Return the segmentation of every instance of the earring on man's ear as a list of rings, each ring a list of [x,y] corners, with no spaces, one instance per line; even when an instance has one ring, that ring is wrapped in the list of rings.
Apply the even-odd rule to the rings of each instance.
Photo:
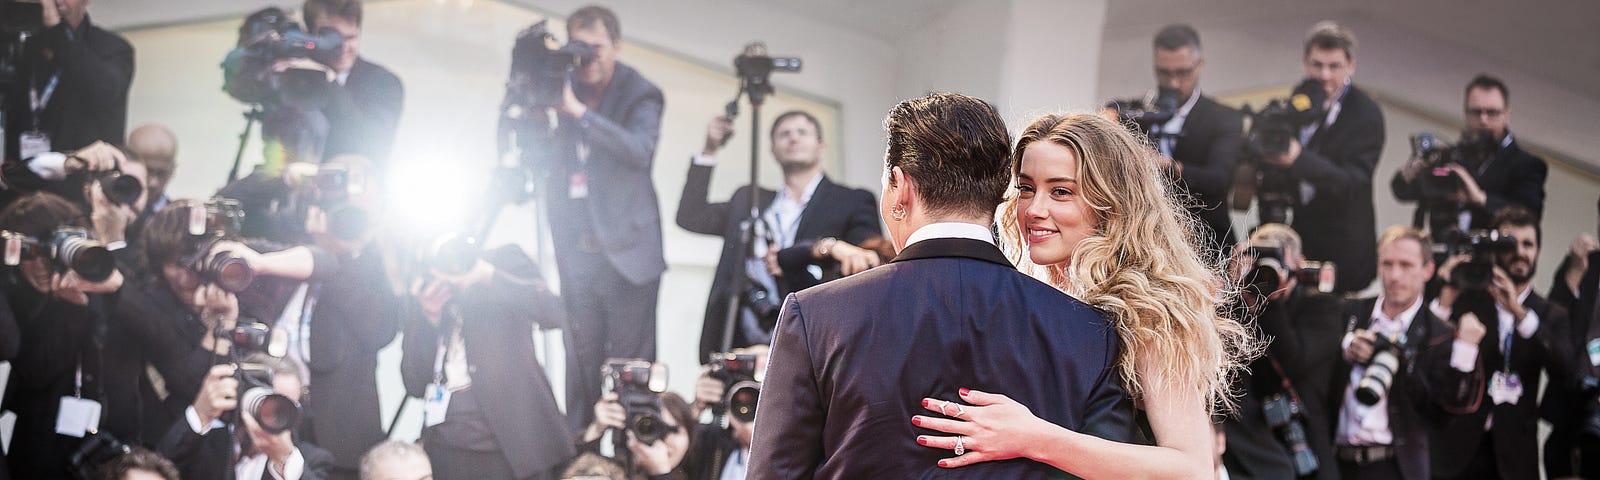
[[[895,204],[891,209],[890,214],[893,220],[897,221],[901,221],[905,219],[906,213],[905,208],[903,204]]]

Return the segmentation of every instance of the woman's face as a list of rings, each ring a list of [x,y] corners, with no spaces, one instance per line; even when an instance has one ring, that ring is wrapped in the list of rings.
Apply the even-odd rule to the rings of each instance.
[[[1068,264],[1079,242],[1093,233],[1099,223],[1094,212],[1080,195],[1078,180],[1078,159],[1070,148],[1045,140],[1030,143],[1024,150],[1017,185],[1019,192],[1016,216],[1032,262],[1039,265]]]
[[[689,444],[688,424],[685,419],[679,418],[669,412],[664,412],[675,423],[667,428],[671,429],[663,439],[668,449],[669,459],[669,463],[675,466],[680,465],[686,455]]]

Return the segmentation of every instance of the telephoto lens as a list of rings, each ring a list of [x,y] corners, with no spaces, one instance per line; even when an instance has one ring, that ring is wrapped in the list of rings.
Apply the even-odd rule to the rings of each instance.
[[[53,256],[61,267],[68,268],[86,281],[96,283],[106,281],[115,271],[116,265],[114,256],[103,244],[89,238],[88,232],[84,229],[75,227],[61,227],[55,231],[51,243]]]

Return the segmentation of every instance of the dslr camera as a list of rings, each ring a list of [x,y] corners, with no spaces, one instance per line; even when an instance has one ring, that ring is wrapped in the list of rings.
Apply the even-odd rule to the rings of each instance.
[[[671,433],[662,417],[662,403],[659,395],[667,389],[667,371],[665,365],[638,359],[608,359],[602,371],[610,391],[615,392],[625,412],[625,429],[632,432],[639,442],[649,445]]]
[[[362,192],[364,187],[357,183],[352,183],[350,171],[345,165],[296,163],[286,169],[294,204],[298,207],[287,213],[292,215],[286,219],[293,227],[304,228],[309,207],[314,206],[325,212],[328,232],[340,240],[349,241],[359,240],[367,231],[371,223],[369,212],[351,202],[351,195]]]
[[[1262,404],[1262,408],[1266,423],[1278,436],[1279,440],[1291,453],[1291,461],[1297,477],[1303,478],[1313,474],[1319,469],[1319,463],[1315,455],[1310,449],[1307,440],[1308,436],[1304,427],[1303,408],[1299,401],[1290,396],[1279,394],[1275,394],[1265,399]]]
[[[212,253],[219,241],[237,236],[242,226],[244,215],[238,201],[224,198],[212,198],[201,207],[190,207],[187,231],[192,240],[190,252],[179,257],[178,264],[199,274],[202,284],[214,284],[231,293],[238,293],[248,288],[254,280],[256,274],[247,261],[231,252],[224,251]]]
[[[1468,255],[1469,259],[1455,266],[1448,280],[1452,286],[1466,290],[1486,291],[1492,282],[1496,254],[1515,251],[1517,241],[1513,236],[1503,235],[1495,230],[1474,230],[1463,233],[1458,231],[1450,235],[1444,246],[1444,256]]]
[[[1483,132],[1476,133],[1469,131],[1463,133],[1460,141],[1453,145],[1442,140],[1430,132],[1417,133],[1410,137],[1411,153],[1413,157],[1422,159],[1426,165],[1417,180],[1421,191],[1421,207],[1427,210],[1429,217],[1429,229],[1437,236],[1461,233],[1456,221],[1465,207],[1459,197],[1464,188],[1463,180],[1451,170],[1450,165],[1465,165],[1478,162],[1487,157],[1496,147],[1491,136]]]
[[[1374,351],[1366,366],[1365,372],[1358,382],[1354,394],[1358,401],[1366,405],[1374,405],[1387,396],[1393,384],[1394,377],[1399,373],[1400,361],[1402,355],[1401,346],[1383,335],[1376,335],[1373,344]]]
[[[1333,262],[1305,261],[1299,270],[1288,270],[1282,247],[1252,244],[1247,249],[1245,254],[1255,259],[1252,265],[1242,278],[1242,287],[1258,295],[1267,295],[1281,288],[1280,277],[1288,277],[1296,279],[1299,284],[1309,287],[1313,287],[1321,293],[1332,293],[1335,280],[1336,270]]]
[[[1133,131],[1154,141],[1161,137],[1175,137],[1179,132],[1161,132],[1158,136],[1155,132],[1155,126],[1164,124],[1174,117],[1180,105],[1180,92],[1175,89],[1163,87],[1154,92],[1147,93],[1144,97],[1134,98],[1112,99],[1103,106],[1106,111],[1112,113]]]
[[[761,386],[756,376],[756,355],[745,353],[728,353],[716,352],[709,355],[710,376],[724,383],[726,393],[722,403],[710,406],[715,416],[727,413],[745,423],[753,422]]]
[[[271,337],[269,328],[261,323],[248,323],[229,329],[219,327],[215,334],[220,338],[233,344],[232,354],[236,368],[235,375],[239,385],[237,396],[238,402],[237,415],[250,415],[263,430],[270,434],[278,434],[291,429],[298,425],[302,415],[301,407],[296,401],[284,395],[276,393],[273,384],[273,370],[265,365],[245,361],[245,352],[265,352]]]
[[[70,270],[86,281],[98,283],[107,280],[116,270],[116,258],[103,244],[90,238],[88,231],[80,227],[64,226],[56,228],[50,239],[36,239],[20,233],[0,230],[0,238],[5,241],[4,265],[17,266],[25,259],[42,257],[50,259],[59,272]]]

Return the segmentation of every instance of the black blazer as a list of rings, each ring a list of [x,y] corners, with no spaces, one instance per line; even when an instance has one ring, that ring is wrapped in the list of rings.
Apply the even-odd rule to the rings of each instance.
[[[1555,274],[1548,301],[1565,309],[1568,313],[1567,322],[1555,325],[1558,338],[1564,339],[1566,373],[1564,377],[1554,373],[1541,400],[1541,416],[1558,428],[1579,429],[1590,410],[1589,405],[1593,404],[1595,391],[1583,387],[1584,378],[1595,377],[1597,369],[1591,365],[1586,347],[1589,338],[1589,325],[1596,320],[1594,316],[1596,291],[1600,291],[1600,268],[1590,267],[1581,278],[1578,290],[1582,295],[1572,291],[1563,280],[1571,262],[1570,255],[1562,263]],[[1589,257],[1589,262],[1600,262],[1600,252],[1594,252]]]
[[[1361,90],[1352,85],[1341,101],[1341,111],[1333,124],[1319,129],[1290,168],[1292,176],[1314,186],[1316,192],[1307,204],[1297,195],[1292,226],[1304,239],[1304,255],[1310,260],[1335,261],[1339,271],[1335,289],[1341,292],[1353,292],[1365,288],[1376,275],[1376,237],[1373,197],[1373,172],[1379,160],[1385,136],[1383,115],[1378,105]]]
[[[213,428],[203,435],[195,433],[185,417],[180,417],[170,428],[155,449],[164,457],[170,459],[178,468],[182,478],[201,479],[235,479],[236,473],[230,461],[234,459],[234,443],[227,428]],[[301,480],[323,480],[329,478],[334,464],[333,455],[325,450],[296,437],[293,442],[305,461]],[[269,471],[265,468],[260,480],[274,480]]]
[[[738,276],[745,273],[740,226],[750,199],[748,186],[739,188],[728,202],[709,203],[708,192],[713,167],[691,164],[676,215],[676,223],[682,228],[697,233],[721,236],[725,239],[707,303],[700,344],[700,360],[704,363],[709,353],[719,350],[724,332],[731,285]],[[838,270],[837,262],[811,259],[812,244],[822,237],[833,237],[855,245],[880,234],[876,197],[870,192],[838,185],[824,175],[802,213],[794,246],[779,250],[778,257],[784,273],[779,279],[780,294],[784,295],[821,283],[806,267],[816,265],[825,270]],[[771,205],[776,193],[763,187],[760,191],[759,206],[763,211]],[[735,334],[734,347],[749,346],[747,340]]]
[[[310,326],[309,396],[304,403],[308,414],[303,426],[308,441],[326,446],[342,469],[356,469],[366,449],[385,439],[376,381],[377,352],[393,340],[399,329],[399,298],[391,289],[382,250],[370,244],[358,257],[341,259],[339,271],[331,278],[318,282],[318,293]]]
[[[328,130],[322,158],[325,161],[339,155],[350,153],[358,154],[370,159],[377,172],[384,172],[403,107],[404,90],[400,79],[388,70],[358,57],[343,86],[335,89],[323,109],[328,121]]]
[[[94,25],[87,16],[79,28],[69,34],[69,24],[64,21],[54,28],[46,29],[31,41],[24,55],[27,60],[18,73],[18,81],[10,93],[14,95],[6,112],[6,159],[20,161],[18,140],[20,133],[34,128],[29,98],[30,76],[41,92],[50,79],[52,69],[43,57],[45,49],[53,53],[59,76],[58,85],[41,115],[39,129],[50,136],[53,151],[69,152],[99,141],[122,145],[126,131],[128,94],[134,72],[134,49],[123,37]]]
[[[916,435],[937,433],[911,425],[911,416],[930,413],[920,407],[921,398],[957,399],[959,387],[1006,394],[1053,424],[1117,441],[1133,439],[1133,412],[1117,371],[1118,340],[1109,319],[1100,312],[1016,270],[992,243],[966,239],[931,239],[908,246],[890,264],[788,296],[783,307],[757,412],[749,475],[750,479],[835,478],[1044,478],[1062,475],[1048,465],[1023,459],[989,462],[950,471],[935,464],[951,452],[917,445]]]
[[[1271,302],[1262,306],[1256,318],[1262,332],[1271,337],[1266,355],[1258,358],[1239,382],[1245,392],[1239,399],[1237,415],[1226,422],[1227,444],[1224,461],[1232,478],[1249,479],[1254,478],[1277,479],[1294,477],[1289,451],[1273,430],[1267,426],[1261,403],[1268,397],[1283,392],[1282,379],[1286,375],[1302,404],[1302,415],[1308,444],[1320,463],[1315,478],[1334,480],[1339,478],[1338,463],[1333,454],[1334,426],[1329,423],[1328,382],[1341,355],[1340,344],[1345,325],[1340,315],[1342,304],[1338,297],[1301,288],[1294,291],[1286,302]]]
[[[1209,246],[1226,250],[1235,244],[1235,236],[1231,229],[1229,192],[1232,186],[1234,171],[1242,144],[1242,115],[1237,111],[1219,104],[1209,97],[1201,95],[1186,117],[1181,134],[1173,148],[1173,156],[1182,166],[1182,173],[1178,180],[1196,202],[1188,210],[1206,225],[1210,239]]]
[[[657,280],[666,268],[663,252],[659,204],[651,175],[664,101],[661,90],[629,66],[619,62],[599,106],[576,120],[563,118],[549,152],[549,164],[535,167],[545,171],[543,190],[548,211],[557,261],[582,254],[583,237],[586,232],[592,234],[600,252],[617,272],[632,283],[641,285]],[[574,200],[568,197],[572,175],[581,172],[587,174],[588,194],[586,199]],[[580,142],[589,148],[587,162],[580,162],[577,151]]]
[[[1471,220],[1470,229],[1488,229],[1494,213],[1507,206],[1520,205],[1530,210],[1537,217],[1541,217],[1545,198],[1544,185],[1549,171],[1545,161],[1522,150],[1514,139],[1510,144],[1497,150],[1474,174],[1474,178],[1486,196],[1486,205],[1482,208],[1470,208]],[[1399,201],[1418,201],[1422,199],[1421,181],[1406,182],[1402,173],[1397,171],[1391,181],[1391,190]],[[1419,205],[1414,215],[1414,225],[1426,226],[1426,209]]]
[[[1456,328],[1435,316],[1424,304],[1406,332],[1406,343],[1400,363],[1400,374],[1394,378],[1388,396],[1388,415],[1402,475],[1407,480],[1430,480],[1430,438],[1442,425],[1444,414],[1470,411],[1473,392],[1483,380],[1474,372],[1460,372],[1448,365]],[[1339,418],[1352,367],[1341,354],[1337,360],[1330,383],[1327,415],[1331,433],[1337,435]],[[1376,298],[1346,300],[1345,313],[1348,331],[1369,328]]]
[[[497,268],[491,281],[459,293],[450,302],[458,307],[463,318],[462,333],[474,394],[500,447],[517,478],[525,478],[546,472],[576,455],[565,418],[558,407],[549,381],[537,360],[531,336],[536,325],[550,327],[564,324],[565,311],[561,299],[547,289],[532,259],[513,244],[486,252],[484,258]],[[402,375],[408,395],[421,397],[433,376],[439,340],[446,332],[423,318],[414,304],[403,335]]]

